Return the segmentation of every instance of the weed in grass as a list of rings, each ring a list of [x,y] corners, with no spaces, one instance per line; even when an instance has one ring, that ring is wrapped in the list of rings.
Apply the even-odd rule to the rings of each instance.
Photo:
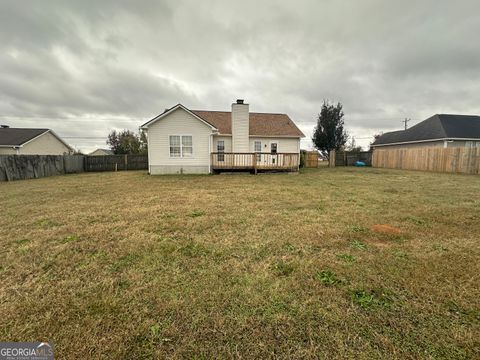
[[[152,342],[169,342],[172,340],[169,338],[162,338],[163,333],[162,328],[160,324],[154,324],[149,328],[150,332],[150,338]]]
[[[193,211],[188,215],[193,218],[198,217],[205,215],[205,212],[200,210],[195,210]]]
[[[295,269],[295,265],[292,263],[281,260],[279,261],[278,261],[274,264],[272,266],[273,271],[278,275],[283,276],[289,276]]]
[[[38,226],[44,229],[46,229],[58,226],[59,224],[48,219],[40,219],[42,220],[38,220],[36,223]]]
[[[337,254],[337,258],[349,263],[352,262],[356,261],[356,260],[355,256],[348,254]]]
[[[374,307],[389,307],[393,302],[393,295],[389,292],[385,290],[375,290],[369,291],[361,289],[351,291],[351,298],[354,304],[359,306],[364,309],[368,309]]]
[[[286,251],[291,253],[296,251],[296,247],[290,243],[289,242],[282,244],[282,249],[284,249]]]
[[[24,238],[22,239],[16,240],[15,243],[20,246],[22,246],[28,244],[30,241],[30,239]]]
[[[159,324],[155,324],[150,327],[150,334],[152,339],[154,339],[154,340],[159,338],[161,334],[160,327],[160,325]]]
[[[361,241],[359,240],[354,240],[350,242],[350,246],[353,248],[360,250],[365,250],[367,249],[367,245]]]
[[[209,254],[210,253],[209,249],[202,245],[191,241],[189,243],[180,249],[180,252],[184,255],[188,257],[196,257],[205,256]]]
[[[370,230],[368,228],[361,226],[357,225],[353,225],[348,227],[351,232],[358,233],[366,233]]]
[[[374,300],[373,295],[363,290],[354,290],[351,295],[353,303],[365,309],[367,309],[373,305]]]
[[[445,246],[441,244],[434,244],[433,246],[433,250],[438,251],[448,251],[448,248]]]
[[[63,244],[73,242],[79,240],[79,237],[76,235],[69,235],[67,236],[59,241],[59,242]]]
[[[407,217],[403,217],[402,220],[405,221],[412,223],[419,226],[423,226],[426,225],[426,221],[420,218],[413,216],[405,216]]]
[[[315,275],[315,279],[319,281],[325,285],[329,286],[333,285],[338,284],[341,282],[333,271],[329,270],[324,270],[317,272]]]

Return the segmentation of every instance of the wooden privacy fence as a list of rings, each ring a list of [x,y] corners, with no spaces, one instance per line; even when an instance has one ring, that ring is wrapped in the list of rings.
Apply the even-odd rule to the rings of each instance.
[[[329,156],[329,167],[342,166],[354,166],[357,161],[364,162],[367,167],[372,165],[372,151],[362,151],[358,152],[358,151],[353,152],[345,151],[339,151],[331,150]]]
[[[65,155],[61,156],[51,155],[0,155],[0,181],[9,181],[45,177],[49,176],[83,172],[84,170],[84,156],[80,155]]]
[[[473,174],[480,174],[480,148],[476,148],[454,147],[450,148],[428,147],[421,148],[399,149],[375,149],[373,153],[372,166],[380,168],[386,168],[412,170],[417,170],[441,172]]]
[[[319,155],[317,151],[308,151],[306,152],[305,153],[305,167],[308,168],[316,168],[318,167],[319,159]]]
[[[110,171],[129,170],[144,170],[148,169],[148,155],[106,155],[104,156],[85,156],[84,165],[85,171],[90,172]]]
[[[7,181],[46,177],[56,175],[82,172],[128,170],[144,170],[148,169],[148,156],[144,155],[118,155],[96,156],[70,155],[0,155],[0,181]]]

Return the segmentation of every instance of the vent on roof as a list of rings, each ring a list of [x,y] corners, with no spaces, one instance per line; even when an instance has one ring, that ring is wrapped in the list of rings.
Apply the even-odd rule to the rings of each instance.
[[[0,125],[0,128],[9,128],[9,125]]]
[[[242,99],[237,99],[236,102],[238,104],[244,104],[244,100]]]

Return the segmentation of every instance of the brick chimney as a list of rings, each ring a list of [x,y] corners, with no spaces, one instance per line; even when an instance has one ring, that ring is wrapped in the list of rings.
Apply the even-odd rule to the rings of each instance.
[[[232,152],[249,152],[249,105],[244,103],[244,99],[237,99],[235,103],[232,104],[232,109],[231,113],[232,119]]]

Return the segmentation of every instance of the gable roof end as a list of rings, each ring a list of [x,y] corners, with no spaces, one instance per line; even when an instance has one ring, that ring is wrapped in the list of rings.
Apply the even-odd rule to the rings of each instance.
[[[164,112],[152,119],[140,126],[140,129],[146,129],[154,123],[170,114],[174,111],[178,109],[182,109],[193,116],[197,119],[202,122],[206,125],[210,127],[214,130],[218,130],[216,127],[187,108],[181,104],[180,103],[169,109],[166,109]]]

